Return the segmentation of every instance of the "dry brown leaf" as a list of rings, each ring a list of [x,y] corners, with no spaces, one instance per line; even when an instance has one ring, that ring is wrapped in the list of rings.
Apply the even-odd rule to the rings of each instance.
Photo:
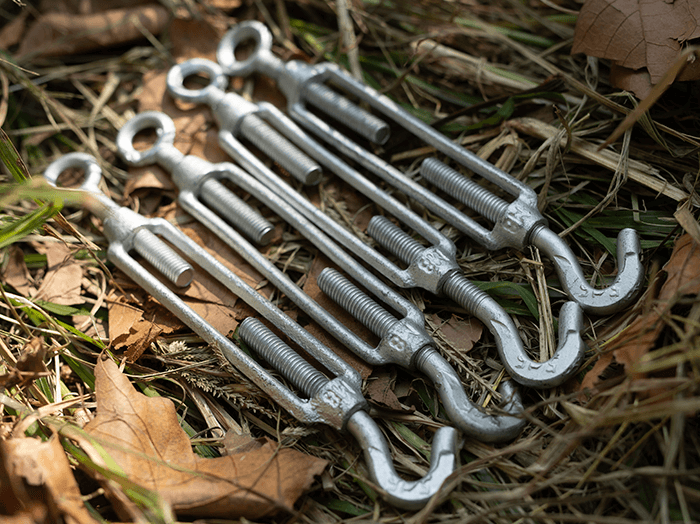
[[[295,501],[311,484],[315,475],[321,474],[327,462],[287,448],[279,449],[272,441],[266,441],[262,446],[236,455],[207,459],[195,455],[188,437],[181,428],[172,400],[160,397],[148,397],[135,390],[113,361],[103,357],[95,367],[97,414],[83,429],[98,440],[131,480],[159,494],[180,515],[208,518],[241,518],[256,519],[291,510]]]
[[[18,56],[62,56],[93,51],[145,38],[145,34],[158,35],[167,26],[170,16],[166,8],[156,4],[152,4],[135,8],[115,9],[93,14],[79,15],[64,13],[48,13],[41,16],[30,27],[24,37],[17,52]]]
[[[114,289],[107,298],[108,306],[108,320],[110,344],[114,349],[126,349],[126,358],[130,361],[136,361],[160,334],[173,332],[172,328],[159,322],[161,315],[150,314],[151,321],[144,319],[144,311],[138,307],[127,304],[123,295]]]
[[[63,448],[57,435],[53,435],[45,443],[38,439],[18,437],[0,441],[0,470],[4,470],[0,477],[0,499],[5,510],[20,517],[26,516],[28,523],[49,522],[43,519],[33,520],[43,514],[47,514],[53,517],[50,522],[64,522],[70,524],[92,524],[96,522],[85,507],[80,491]]]
[[[593,388],[599,381],[599,375],[614,361],[623,365],[627,373],[636,377],[641,376],[633,369],[643,356],[653,349],[659,336],[665,325],[663,317],[679,295],[695,295],[700,293],[700,245],[695,242],[690,235],[685,234],[677,240],[670,258],[663,269],[668,275],[667,279],[661,287],[653,309],[634,320],[626,330],[620,335],[611,352],[604,354],[586,375],[579,389]]]
[[[0,390],[5,389],[9,389],[15,386],[23,386],[34,381],[38,378],[47,374],[47,370],[44,361],[46,354],[46,347],[41,337],[35,337],[27,342],[22,349],[21,353],[14,366],[9,362],[4,362],[10,371],[0,376]]]
[[[393,382],[391,374],[386,371],[379,371],[375,379],[368,382],[367,391],[368,399],[378,404],[397,411],[405,411],[398,398],[393,390]]]
[[[611,60],[614,65],[610,80],[618,87],[632,91],[640,98],[646,98],[652,87],[658,83],[689,40],[700,38],[700,5],[692,0],[677,0],[670,2],[662,0],[589,0],[583,5],[577,20],[572,53],[582,53]],[[679,80],[700,80],[700,68],[690,66],[679,76]]]
[[[82,296],[81,287],[83,272],[81,265],[75,260],[71,251],[66,245],[56,242],[48,245],[44,250],[47,257],[47,271],[35,297],[35,298],[62,305],[72,305],[81,304],[85,301]]]
[[[149,193],[156,189],[156,192],[167,191],[175,191],[176,187],[169,176],[162,170],[154,170],[147,168],[143,168],[137,172],[131,174],[135,175],[130,177],[125,184],[124,195],[125,198],[130,197],[133,192],[140,190],[145,190]]]
[[[3,274],[4,282],[12,287],[19,293],[24,296],[32,296],[37,292],[32,284],[29,271],[24,260],[24,255],[23,250],[16,245],[11,245],[8,251],[7,262]]]
[[[433,320],[440,328],[441,333],[454,349],[465,352],[465,353],[471,350],[476,342],[481,338],[483,330],[483,324],[476,319],[472,318],[463,320],[453,315],[447,322],[443,322],[437,315],[433,315]]]
[[[216,62],[216,49],[220,40],[228,29],[226,21],[204,14],[198,19],[174,19],[170,26],[173,47],[172,53],[178,62],[191,58],[205,58]]]

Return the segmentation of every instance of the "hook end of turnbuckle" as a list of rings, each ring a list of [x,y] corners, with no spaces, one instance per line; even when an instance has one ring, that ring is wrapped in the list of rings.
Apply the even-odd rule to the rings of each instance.
[[[504,442],[516,438],[524,428],[526,421],[522,415],[523,405],[520,393],[512,381],[502,383],[497,390],[505,398],[505,403],[502,407],[502,414],[492,414],[484,412],[472,402],[466,394],[460,378],[454,370],[435,349],[421,352],[415,366],[430,378],[439,394],[443,406],[450,420],[466,435],[484,442]]]
[[[577,258],[571,250],[557,234],[545,228],[540,228],[532,235],[532,243],[547,254],[552,260],[565,291],[585,312],[600,315],[612,314],[630,305],[641,291],[644,274],[644,270],[641,260],[641,248],[638,234],[634,229],[628,228],[621,230],[617,239],[618,274],[612,284],[605,288],[597,289],[591,286],[585,278]]]
[[[581,336],[583,329],[583,313],[579,305],[572,301],[568,301],[562,306],[559,317],[558,346],[552,357],[544,362],[538,362],[531,360],[523,350],[512,347],[503,347],[505,356],[503,361],[509,373],[514,380],[523,385],[539,389],[547,389],[561,385],[574,375],[580,367],[587,347]]]
[[[360,443],[373,480],[382,491],[383,498],[393,505],[402,509],[415,510],[424,506],[433,496],[439,492],[444,482],[456,469],[458,449],[462,446],[458,431],[451,427],[442,427],[434,434],[430,458],[430,467],[425,476],[418,480],[408,481],[398,476],[391,460],[391,453],[380,429],[365,411],[357,411],[348,422],[347,429]]]

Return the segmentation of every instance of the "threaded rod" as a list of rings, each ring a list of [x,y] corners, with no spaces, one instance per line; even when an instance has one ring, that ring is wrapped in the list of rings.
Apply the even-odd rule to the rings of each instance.
[[[238,332],[243,341],[267,362],[309,397],[314,396],[329,379],[311,365],[256,318],[248,317],[241,322]]]
[[[317,282],[320,289],[380,338],[383,338],[398,320],[336,270],[332,268],[326,268],[318,275]]]
[[[375,215],[370,221],[367,228],[368,234],[389,251],[405,263],[409,264],[418,257],[426,248],[407,234],[385,217],[380,215]]]
[[[505,213],[509,204],[480,185],[435,158],[427,158],[421,163],[420,173],[424,178],[475,211],[493,222],[497,222]]]

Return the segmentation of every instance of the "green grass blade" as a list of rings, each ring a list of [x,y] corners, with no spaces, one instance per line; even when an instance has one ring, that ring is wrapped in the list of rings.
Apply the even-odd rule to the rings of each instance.
[[[366,515],[372,511],[372,509],[366,506],[355,505],[350,502],[337,499],[331,499],[323,503],[325,507],[333,511],[339,511],[354,516]]]
[[[0,127],[0,160],[4,163],[8,170],[12,175],[16,182],[25,182],[30,176],[27,168],[8,135]]]
[[[8,224],[0,228],[0,249],[5,247],[20,240],[33,232],[62,209],[61,203],[47,203],[34,211],[22,217],[12,221]]]
[[[524,313],[532,315],[535,319],[539,319],[539,306],[537,298],[531,288],[525,284],[518,284],[510,282],[484,282],[472,281],[476,286],[490,294],[499,301],[499,304],[503,305],[498,297],[519,296],[523,301],[527,309]]]
[[[431,447],[429,443],[424,440],[405,425],[401,423],[393,421],[389,421],[392,427],[412,446],[416,449],[428,460],[430,460],[431,454]]]

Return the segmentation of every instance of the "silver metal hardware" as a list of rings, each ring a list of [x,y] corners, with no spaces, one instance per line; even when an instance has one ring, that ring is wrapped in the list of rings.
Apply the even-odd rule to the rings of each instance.
[[[75,153],[63,157],[47,169],[49,183],[55,184],[59,174],[69,167],[82,167],[89,176],[80,190],[88,191],[103,204],[104,209],[99,211],[109,243],[107,254],[111,261],[209,344],[220,349],[229,361],[282,407],[302,422],[327,424],[339,430],[347,430],[357,438],[363,449],[373,481],[382,489],[382,494],[391,504],[408,509],[418,509],[436,493],[446,478],[454,471],[459,440],[457,430],[449,427],[440,428],[435,435],[431,468],[424,478],[414,481],[405,481],[396,474],[387,444],[376,424],[365,412],[367,405],[361,393],[359,374],[352,368],[229,270],[218,262],[203,249],[165,220],[144,218],[128,208],[120,207],[98,190],[100,171],[94,159],[87,154]],[[137,229],[145,226],[166,238],[177,250],[215,278],[303,348],[310,355],[336,377],[330,381],[263,326],[258,319],[248,318],[241,323],[240,332],[245,341],[304,392],[310,398],[302,399],[222,334],[215,330],[164,284],[129,254],[131,237]]]
[[[315,225],[264,184],[238,167],[231,165],[226,170],[228,179],[242,190],[250,194],[302,233],[325,254],[389,307],[403,316],[401,320],[405,335],[403,344],[390,344],[383,339],[375,349],[328,313],[299,289],[285,274],[280,271],[220,217],[193,199],[189,193],[181,189],[178,199],[183,208],[204,224],[328,332],[361,358],[373,365],[394,363],[410,369],[417,366],[417,355],[434,344],[425,330],[423,317],[418,309],[361,266]],[[515,416],[493,416],[481,412],[468,399],[455,372],[437,353],[431,360],[443,362],[437,376],[434,366],[422,369],[436,384],[444,402],[455,406],[448,409],[451,419],[460,430],[473,437],[486,441],[500,441],[513,439],[522,429],[526,420]],[[169,119],[165,114],[141,113],[120,130],[117,141],[121,155],[128,158],[136,132],[147,127],[157,127],[159,121],[164,127]],[[202,172],[207,173],[212,169],[204,159],[187,161],[190,170],[180,169],[177,164],[169,164],[168,168],[179,173],[173,179],[180,188],[193,186]],[[239,144],[234,150],[262,177],[268,176],[277,183],[283,193],[296,193],[258,160],[252,153]],[[518,392],[511,387],[501,391],[508,401],[505,408],[506,412],[515,415],[523,410]],[[343,229],[341,240],[350,239],[351,244],[359,241]],[[146,150],[143,155],[151,159],[159,158],[157,152]],[[156,142],[153,148],[170,147],[167,142]],[[231,134],[222,131],[221,135],[228,140],[232,140]],[[231,142],[225,142],[227,149],[231,149]],[[360,242],[365,250],[374,251]],[[450,375],[449,381],[444,380],[445,375]]]
[[[643,276],[638,238],[635,230],[623,230],[618,237],[619,274],[610,287],[604,290],[593,289],[586,281],[577,258],[558,236],[545,227],[546,222],[537,209],[537,195],[530,187],[456,144],[434,129],[408,113],[388,98],[341,71],[335,64],[327,63],[311,66],[297,61],[283,62],[270,52],[272,38],[268,29],[258,21],[247,21],[232,27],[219,44],[216,57],[228,75],[243,76],[256,72],[272,77],[286,96],[290,115],[304,127],[348,157],[406,194],[485,247],[492,250],[510,247],[521,249],[530,242],[550,257],[568,295],[589,313],[608,314],[628,306],[640,292]],[[323,85],[327,82],[334,84],[370,106],[373,110],[394,122],[443,154],[491,182],[515,198],[504,215],[500,217],[491,232],[449,203],[335,129],[308,109],[304,95],[312,84]],[[251,39],[257,43],[255,51],[244,61],[235,60],[235,49],[238,44]],[[483,197],[477,197],[481,206]]]

